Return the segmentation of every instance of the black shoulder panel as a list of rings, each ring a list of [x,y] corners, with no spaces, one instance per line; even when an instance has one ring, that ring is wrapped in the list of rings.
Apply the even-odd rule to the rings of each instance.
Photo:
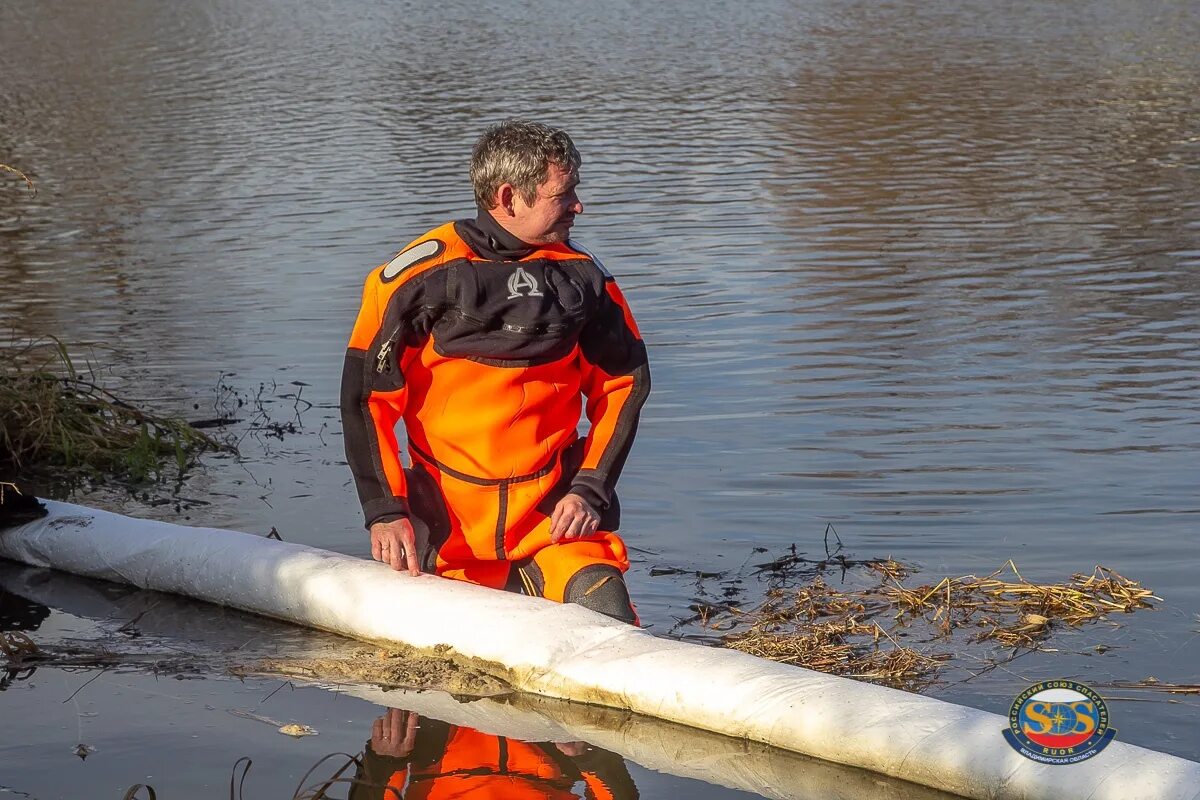
[[[516,367],[558,360],[568,355],[577,344],[580,332],[601,307],[603,287],[587,277],[579,267],[583,262],[536,259],[528,261],[480,261],[456,263],[447,273],[446,304],[432,331],[438,351],[446,356],[468,358],[495,365]]]

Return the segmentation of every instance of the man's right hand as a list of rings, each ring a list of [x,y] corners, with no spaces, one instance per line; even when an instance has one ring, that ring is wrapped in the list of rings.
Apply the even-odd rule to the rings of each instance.
[[[407,568],[410,574],[416,576],[422,574],[419,566],[413,526],[406,517],[392,521],[375,523],[370,528],[372,556],[375,560],[388,564],[397,571]]]

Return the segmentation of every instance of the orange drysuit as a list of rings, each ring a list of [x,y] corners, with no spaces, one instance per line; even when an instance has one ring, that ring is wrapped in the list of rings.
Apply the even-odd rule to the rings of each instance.
[[[639,414],[650,387],[645,347],[629,309],[613,278],[589,253],[569,243],[530,246],[514,238],[482,210],[477,219],[448,223],[425,234],[368,276],[344,366],[342,405],[347,454],[368,524],[411,516],[420,536],[429,540],[422,567],[446,576],[568,601],[581,597],[623,573],[629,565],[624,544],[616,534],[620,510],[613,490],[635,435]],[[600,531],[581,539],[551,544],[549,514],[567,491],[581,495],[601,513]],[[403,419],[413,467],[403,469],[394,426]],[[576,434],[584,397],[590,428],[584,440]]]
[[[639,793],[623,760],[615,754],[591,748],[580,756],[566,756],[553,743],[530,743],[490,734],[422,717],[411,755],[400,757],[377,754],[368,742],[348,800],[449,800],[461,797],[476,800],[579,800],[573,786],[581,781],[585,800],[637,800]]]

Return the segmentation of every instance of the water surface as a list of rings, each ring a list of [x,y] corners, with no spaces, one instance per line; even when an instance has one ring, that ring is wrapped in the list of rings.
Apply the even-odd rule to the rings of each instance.
[[[118,0],[98,15],[88,3],[16,1],[0,8],[0,161],[24,169],[39,186],[35,197],[16,179],[0,178],[0,325],[21,334],[104,344],[105,381],[161,408],[202,418],[238,393],[301,432],[244,441],[245,463],[216,458],[181,494],[210,503],[151,506],[102,494],[89,500],[141,514],[258,531],[362,556],[369,552],[343,458],[336,404],[341,357],[365,274],[426,229],[472,210],[465,159],[482,126],[516,113],[567,126],[585,157],[578,236],[619,277],[648,341],[656,383],[622,487],[627,539],[640,550],[629,580],[643,620],[663,632],[687,615],[694,586],[686,577],[649,577],[651,566],[735,569],[755,547],[817,551],[829,521],[855,553],[917,562],[929,577],[990,572],[1012,557],[1031,580],[1059,580],[1102,563],[1157,590],[1164,608],[1056,639],[1057,653],[1032,655],[971,681],[961,672],[933,693],[1001,713],[1026,682],[1068,676],[1097,684],[1147,678],[1194,684],[1200,655],[1195,535],[1200,514],[1200,173],[1200,14],[1190,2],[930,3],[849,0],[794,3],[391,3],[363,0],[299,9],[287,3],[204,0],[180,6]],[[1121,739],[1192,757],[1200,750],[1194,701],[1142,694],[1111,704]]]

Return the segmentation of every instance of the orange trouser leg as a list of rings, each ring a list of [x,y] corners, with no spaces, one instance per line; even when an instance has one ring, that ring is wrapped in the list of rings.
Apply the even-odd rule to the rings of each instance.
[[[525,593],[561,602],[576,603],[603,614],[636,625],[639,621],[623,579],[623,573],[629,568],[624,543],[615,532],[599,532],[586,538],[562,541],[545,546],[528,558],[515,562],[513,566]]]
[[[526,480],[483,485],[449,475],[431,465],[429,469],[410,470],[410,487],[422,486],[428,502],[436,494],[436,502],[413,503],[415,513],[424,505],[420,517],[430,521],[431,544],[436,550],[435,568],[438,575],[498,589],[510,589],[560,602],[574,602],[637,625],[637,616],[629,599],[622,575],[629,567],[626,547],[617,532],[600,531],[581,539],[552,542],[549,522],[555,499],[564,491],[561,465],[541,476]]]
[[[438,574],[444,577],[467,581],[495,588],[508,589],[561,602],[577,603],[596,611],[635,625],[640,624],[623,579],[623,573],[628,567],[624,544],[618,535],[612,532],[599,532],[584,539],[577,539],[549,544],[521,561],[487,561],[449,564],[439,567]]]
[[[549,545],[539,550],[529,558],[517,562],[530,579],[539,596],[559,602],[567,602],[569,597],[577,597],[595,587],[590,583],[586,586],[578,587],[579,580],[586,580],[586,572],[581,579],[576,577],[593,567],[604,567],[600,574],[620,576],[628,567],[624,544],[617,534],[609,532],[599,532],[584,539],[568,540]]]

